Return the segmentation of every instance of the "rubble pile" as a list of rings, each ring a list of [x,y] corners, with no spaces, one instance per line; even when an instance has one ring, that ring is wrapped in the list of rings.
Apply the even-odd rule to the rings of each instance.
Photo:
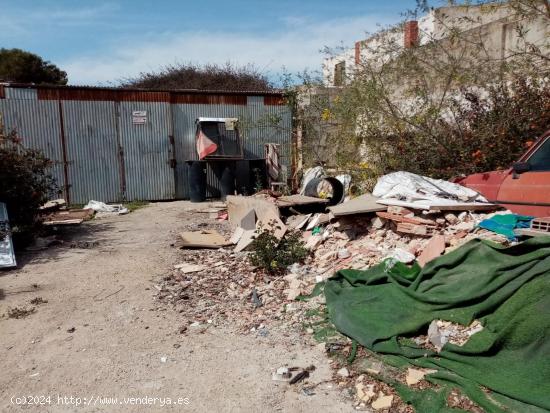
[[[495,212],[499,207],[465,191],[458,185],[434,180],[427,183],[415,176],[409,177],[414,187],[406,189],[395,176],[391,180],[387,179],[380,197],[366,194],[335,206],[325,199],[300,195],[282,196],[268,191],[252,196],[228,196],[225,204],[218,202],[195,212],[175,245],[182,248],[181,261],[155,285],[158,301],[169,304],[183,315],[181,333],[224,323],[234,323],[242,333],[265,336],[278,329],[288,338],[291,331],[311,335],[333,360],[334,378],[338,386],[348,390],[357,410],[396,411],[405,412],[413,411],[380,376],[391,370],[380,362],[372,363],[366,368],[348,361],[361,352],[364,365],[368,360],[361,351],[353,350],[351,341],[328,324],[324,304],[326,296],[313,294],[321,284],[341,269],[366,270],[386,260],[424,267],[432,260],[458,248],[472,239],[480,238],[506,245],[514,244],[515,240],[480,226],[481,222],[509,212]],[[263,231],[270,231],[279,241],[292,231],[299,231],[310,254],[304,261],[291,264],[283,273],[275,274],[252,265],[248,258],[256,235]],[[439,352],[446,343],[462,346],[484,327],[476,320],[467,327],[444,320],[434,320],[425,335],[409,338],[424,348]],[[431,386],[424,378],[431,370],[409,369],[406,374],[399,370],[391,371],[390,379],[422,390]],[[448,404],[478,412],[478,407],[460,392],[449,396]],[[283,381],[292,380],[278,370],[273,376]]]

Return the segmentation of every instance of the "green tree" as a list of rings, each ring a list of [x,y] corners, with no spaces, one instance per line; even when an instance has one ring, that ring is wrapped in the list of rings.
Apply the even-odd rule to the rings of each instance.
[[[209,64],[202,66],[189,63],[179,63],[164,67],[157,71],[140,74],[134,78],[130,78],[122,80],[122,87],[133,87],[149,89],[182,89],[215,90],[266,91],[274,89],[268,78],[252,65],[238,66],[227,63],[223,65]]]
[[[47,84],[66,85],[68,80],[66,72],[61,70],[56,65],[44,60],[38,55],[16,48],[10,49],[0,48],[0,81],[6,81],[24,83]]]

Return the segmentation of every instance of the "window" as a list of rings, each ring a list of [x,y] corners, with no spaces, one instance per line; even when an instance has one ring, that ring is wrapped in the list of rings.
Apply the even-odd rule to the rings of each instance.
[[[207,156],[211,158],[217,157],[222,158],[242,158],[242,148],[239,134],[237,129],[227,130],[225,122],[205,121],[201,121],[198,126],[205,135],[213,142],[217,145],[217,151]]]
[[[547,138],[543,144],[534,152],[528,160],[529,165],[531,171],[550,171],[550,138]]]
[[[346,72],[345,61],[341,61],[343,62],[340,62],[335,65],[334,82],[334,86],[343,86],[345,79]]]

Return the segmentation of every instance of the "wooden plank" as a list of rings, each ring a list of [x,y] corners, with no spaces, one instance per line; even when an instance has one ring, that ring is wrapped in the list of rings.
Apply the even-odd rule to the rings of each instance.
[[[215,231],[207,230],[202,231],[198,231],[182,232],[180,235],[182,240],[181,244],[182,248],[219,248],[225,246],[230,245],[230,242],[226,240],[222,235]]]
[[[229,218],[230,223],[234,226],[238,226],[241,221],[249,212],[252,208],[255,211],[257,220],[265,222],[274,217],[280,218],[279,208],[276,204],[259,197],[247,196],[233,196],[229,195],[226,200]]]
[[[365,194],[360,196],[338,205],[327,208],[336,216],[340,216],[358,214],[376,212],[380,211],[384,211],[388,208],[377,203],[379,198],[376,197],[371,194]]]
[[[377,204],[399,206],[415,209],[438,211],[465,211],[488,210],[493,210],[499,208],[499,206],[495,204],[474,202],[454,202],[450,200],[448,202],[428,200],[418,200],[411,202],[403,201],[395,199],[378,199]]]
[[[319,204],[324,204],[328,203],[328,199],[319,198],[302,195],[298,194],[283,196],[277,199],[276,204],[280,207],[286,207],[298,205]]]

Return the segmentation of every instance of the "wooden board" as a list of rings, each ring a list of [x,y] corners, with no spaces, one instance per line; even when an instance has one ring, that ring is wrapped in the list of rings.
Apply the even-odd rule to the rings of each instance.
[[[207,230],[202,231],[181,232],[180,236],[182,240],[181,245],[182,248],[219,248],[225,246],[230,245],[230,242],[226,240],[222,235],[215,231]]]
[[[227,196],[226,200],[229,218],[230,223],[234,226],[238,226],[242,219],[248,214],[251,209],[255,211],[257,219],[260,221],[267,221],[274,216],[278,218],[280,217],[279,209],[277,205],[262,198],[249,196]]]
[[[293,195],[283,196],[277,199],[276,204],[280,207],[286,207],[298,205],[319,204],[324,204],[328,203],[328,199],[319,198],[313,197],[297,194]]]
[[[500,207],[496,204],[472,202],[465,202],[463,203],[459,202],[453,203],[450,201],[447,203],[428,200],[419,200],[412,202],[403,201],[395,199],[378,199],[377,204],[399,206],[415,209],[437,211],[465,211],[488,210],[494,210]]]
[[[336,216],[340,216],[358,214],[376,212],[380,211],[384,211],[388,208],[376,202],[380,199],[370,194],[365,194],[341,204],[329,207],[328,209]]]

